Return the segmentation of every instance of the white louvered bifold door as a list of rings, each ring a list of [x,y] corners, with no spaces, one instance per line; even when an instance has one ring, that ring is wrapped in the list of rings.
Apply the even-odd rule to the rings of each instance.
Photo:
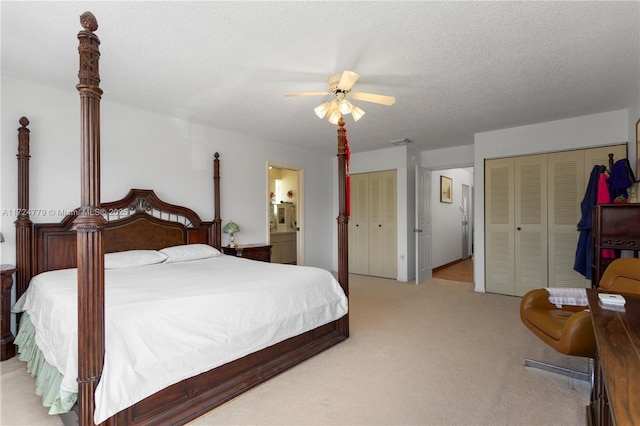
[[[547,167],[546,154],[518,157],[514,159],[515,188],[515,295],[522,296],[530,290],[547,286]]]
[[[506,294],[511,295],[515,294],[514,245],[514,158],[485,160],[485,288],[487,292]]]
[[[362,274],[367,275],[369,272],[369,219],[368,206],[369,202],[368,173],[363,174],[352,174],[350,177],[351,190],[350,209],[350,216],[348,226],[349,251],[348,255],[349,261],[349,272],[357,274]]]
[[[548,190],[549,207],[548,211],[549,223],[548,227],[549,243],[549,287],[586,287],[588,283],[581,274],[573,270],[579,233],[576,228],[582,214],[580,204],[585,195],[586,183],[584,176],[584,150],[548,154],[548,171],[549,175]]]
[[[607,165],[610,152],[614,155],[614,162],[626,156],[626,144],[603,147],[485,161],[485,261],[485,291],[521,296],[531,289],[549,287],[590,287],[590,282],[573,270],[578,238],[577,225],[581,218],[581,203],[584,197],[593,165]]]
[[[369,275],[396,279],[397,275],[396,247],[397,243],[396,230],[397,226],[396,215],[396,170],[391,171],[369,173]]]

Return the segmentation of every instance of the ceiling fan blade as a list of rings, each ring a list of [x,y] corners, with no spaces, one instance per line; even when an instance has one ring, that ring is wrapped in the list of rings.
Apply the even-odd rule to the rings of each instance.
[[[395,97],[383,95],[361,92],[354,92],[350,94],[353,99],[358,100],[380,104],[389,106],[394,104],[396,100]]]
[[[290,97],[309,96],[321,96],[328,95],[331,93],[329,92],[305,92],[303,93],[297,93],[289,94],[285,94],[286,97]]]
[[[338,84],[338,89],[345,91],[349,91],[358,79],[359,79],[360,75],[352,71],[345,70],[342,75]]]

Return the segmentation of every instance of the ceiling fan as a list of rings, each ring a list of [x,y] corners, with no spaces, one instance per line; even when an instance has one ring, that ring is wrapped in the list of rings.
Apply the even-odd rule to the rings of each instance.
[[[352,88],[356,81],[359,79],[360,75],[352,71],[347,70],[341,73],[331,75],[328,80],[329,86],[329,92],[310,92],[287,94],[286,97],[303,96],[323,96],[333,94],[335,99],[323,103],[314,108],[314,111],[319,118],[328,117],[328,121],[333,124],[337,124],[342,115],[351,113],[356,122],[366,113],[361,109],[347,100],[347,94],[354,100],[362,101],[380,104],[389,106],[394,104],[396,100],[395,97],[377,94],[362,92],[351,92]]]

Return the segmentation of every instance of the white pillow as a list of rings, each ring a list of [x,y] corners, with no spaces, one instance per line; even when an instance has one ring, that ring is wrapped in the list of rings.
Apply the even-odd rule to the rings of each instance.
[[[155,250],[131,250],[127,251],[109,253],[105,254],[104,261],[104,265],[105,269],[116,269],[140,266],[155,264],[163,262],[167,256]]]
[[[221,252],[213,247],[206,244],[188,244],[186,245],[175,246],[166,248],[160,250],[161,253],[167,256],[165,263],[182,262],[202,259],[220,256]]]

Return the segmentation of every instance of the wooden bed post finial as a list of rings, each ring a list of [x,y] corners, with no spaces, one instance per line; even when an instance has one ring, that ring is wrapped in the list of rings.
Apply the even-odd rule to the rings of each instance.
[[[347,153],[346,152],[346,135],[345,122],[343,117],[342,116],[339,120],[338,125],[339,126],[337,131],[338,133],[338,155]]]
[[[85,30],[90,32],[94,32],[98,29],[98,25],[97,20],[91,11],[85,11],[80,17],[80,21],[81,25]]]
[[[338,280],[348,298],[349,293],[348,270],[348,218],[347,213],[346,168],[347,142],[345,124],[344,118],[340,117],[338,124],[338,179],[339,201],[339,214],[337,218],[338,236]],[[338,321],[338,331],[347,338],[349,335],[349,324],[348,314]]]
[[[611,171],[613,167],[614,163],[614,155],[613,153],[609,153],[608,156],[608,170]]]

